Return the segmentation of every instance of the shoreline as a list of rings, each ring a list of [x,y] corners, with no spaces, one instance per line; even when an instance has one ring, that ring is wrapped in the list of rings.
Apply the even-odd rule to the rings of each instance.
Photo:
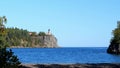
[[[6,47],[9,48],[62,48],[60,47]]]
[[[120,63],[79,63],[75,64],[21,64],[21,67],[19,68],[120,68]]]

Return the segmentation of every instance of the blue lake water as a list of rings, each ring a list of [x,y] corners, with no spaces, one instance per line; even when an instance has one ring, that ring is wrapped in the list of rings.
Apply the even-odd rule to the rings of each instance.
[[[78,48],[12,48],[13,51],[15,55],[17,55],[22,63],[34,63],[32,64],[39,63],[51,63],[49,64],[56,63],[69,63],[67,64],[72,63],[120,63],[120,57],[119,55],[115,55],[107,54],[106,51],[107,48],[105,47],[80,47]]]

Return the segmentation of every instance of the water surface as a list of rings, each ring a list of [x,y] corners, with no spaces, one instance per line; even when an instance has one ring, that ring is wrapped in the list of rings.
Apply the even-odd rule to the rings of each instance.
[[[15,48],[11,49],[13,50],[14,53],[15,51],[15,55],[17,55],[22,63],[35,63],[33,64],[38,63],[51,63],[49,64],[56,63],[69,63],[67,64],[72,63],[120,63],[120,56],[116,55],[107,54],[106,51],[107,48],[105,47],[80,47],[78,48]]]

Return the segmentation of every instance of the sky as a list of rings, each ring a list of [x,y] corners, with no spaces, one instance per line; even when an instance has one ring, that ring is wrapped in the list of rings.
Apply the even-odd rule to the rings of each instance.
[[[8,20],[6,27],[16,27],[22,29],[26,29],[29,31],[38,32],[42,31],[47,32],[49,28],[50,29],[52,34],[58,39],[58,45],[62,47],[108,47],[110,43],[110,39],[112,38],[112,30],[114,30],[115,29],[117,25],[117,21],[120,20],[120,0],[1,0],[0,3],[0,16],[6,16]]]

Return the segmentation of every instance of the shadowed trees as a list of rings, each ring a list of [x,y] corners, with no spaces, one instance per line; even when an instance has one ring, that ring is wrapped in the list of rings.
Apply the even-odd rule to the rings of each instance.
[[[116,54],[120,54],[120,21],[118,21],[117,24],[117,28],[115,28],[112,32],[113,36],[110,42],[110,44],[107,50],[107,53]]]
[[[20,63],[19,58],[18,60],[17,56],[14,55],[11,49],[7,50],[9,49],[6,48],[8,45],[6,41],[6,37],[7,33],[4,23],[8,22],[7,21],[6,17],[4,16],[2,17],[0,17],[0,67],[3,68],[18,68]]]

